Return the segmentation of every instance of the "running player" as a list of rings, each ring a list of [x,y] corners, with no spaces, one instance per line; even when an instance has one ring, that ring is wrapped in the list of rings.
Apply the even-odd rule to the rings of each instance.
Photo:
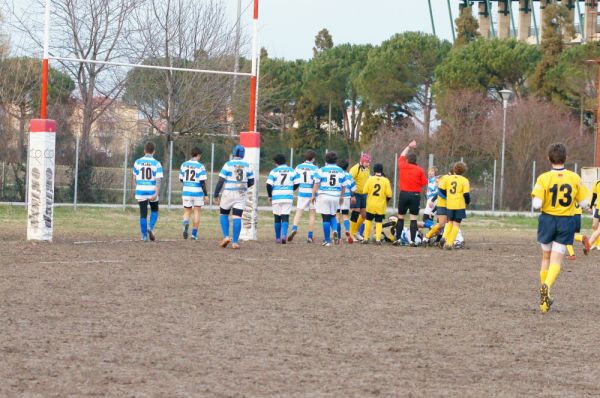
[[[297,205],[291,233],[287,239],[291,243],[298,231],[298,225],[305,210],[309,210],[309,224],[307,238],[307,243],[313,243],[314,240],[313,233],[316,215],[316,211],[314,205],[311,200],[313,185],[313,175],[319,168],[314,164],[316,157],[316,152],[312,150],[307,150],[304,155],[305,161],[296,167],[295,172],[300,177],[300,184],[298,192]]]
[[[266,186],[270,203],[271,203],[274,216],[274,226],[276,243],[286,244],[290,214],[293,202],[293,192],[298,188],[300,181],[300,177],[295,173],[294,169],[286,165],[286,157],[282,154],[276,154],[273,160],[276,166],[270,173],[267,179]]]
[[[161,163],[154,158],[155,146],[153,142],[147,142],[144,147],[144,156],[136,160],[133,167],[133,172],[136,183],[135,197],[138,202],[140,213],[140,218],[141,240],[146,241],[149,239],[154,242],[155,236],[154,230],[158,219],[160,186],[163,176],[163,169]],[[150,206],[151,212],[149,226],[147,221],[148,211],[148,205]]]
[[[220,223],[223,235],[220,245],[224,249],[232,241],[232,249],[239,249],[239,237],[241,232],[243,211],[246,204],[247,194],[247,190],[254,185],[255,179],[253,170],[247,162],[243,161],[245,153],[245,148],[240,145],[236,145],[233,149],[232,153],[233,159],[225,163],[219,174],[219,180],[215,188],[213,199],[216,204],[220,206]],[[231,238],[229,234],[229,214],[233,212],[233,229]],[[223,198],[219,198],[222,189],[223,191]]]
[[[572,244],[575,231],[575,221],[573,217],[575,210],[575,204],[579,203],[582,208],[586,208],[588,204],[586,199],[589,191],[582,183],[580,177],[575,173],[565,169],[564,165],[567,158],[567,150],[563,143],[551,144],[548,150],[548,158],[552,166],[551,170],[542,174],[538,177],[532,193],[532,202],[534,209],[542,209],[539,217],[537,237],[542,249],[542,256],[540,272],[540,309],[543,314],[549,311],[553,301],[550,297],[550,291],[560,272],[562,260],[566,249],[566,245]]]
[[[322,215],[324,236],[324,241],[323,246],[330,247],[332,244],[331,236],[333,230],[333,242],[337,244],[339,240],[337,229],[336,213],[343,201],[343,197],[348,184],[344,171],[336,164],[337,160],[337,156],[335,152],[328,152],[325,157],[326,165],[315,172],[313,176],[314,183],[311,200],[315,205],[317,212]]]
[[[388,203],[392,196],[392,191],[390,182],[387,178],[383,176],[383,165],[378,163],[374,165],[374,176],[369,177],[364,187],[364,192],[368,195],[367,200],[366,218],[363,244],[368,244],[373,220],[375,223],[375,244],[382,245],[382,237],[383,221]]]
[[[581,234],[582,218],[582,209],[577,202],[575,205],[575,213],[574,217],[575,225],[575,230],[574,241],[582,242],[583,246],[583,253],[587,256],[590,250],[590,243],[587,236]],[[573,244],[567,246],[567,259],[572,261],[576,259]]]
[[[343,223],[345,232],[346,240],[349,244],[353,244],[353,238],[351,233],[350,220],[349,213],[350,215],[350,209],[352,205],[352,194],[356,192],[356,184],[353,178],[347,171],[349,164],[348,160],[344,160],[338,161],[338,165],[345,171],[345,175],[348,181],[348,189],[345,190],[343,203],[338,210],[337,219],[337,228],[338,236],[341,236],[341,228]]]
[[[351,168],[349,172],[356,185],[356,191],[355,195],[356,201],[351,210],[350,222],[351,230],[351,236],[358,241],[363,239],[359,232],[360,229],[366,217],[366,202],[367,196],[364,190],[364,186],[370,175],[370,168],[371,156],[367,153],[362,153],[358,163]]]
[[[446,178],[444,188],[439,188],[441,193],[446,197],[446,209],[448,221],[444,229],[444,233],[440,242],[440,248],[452,249],[459,233],[461,223],[467,216],[465,211],[471,200],[469,180],[462,175],[466,172],[466,165],[462,162],[456,162],[453,167],[453,174]]]
[[[207,195],[207,190],[206,186],[207,174],[204,165],[199,162],[202,153],[201,149],[194,147],[191,152],[191,159],[183,163],[180,168],[179,179],[183,183],[182,194],[182,201],[184,210],[183,217],[183,238],[188,239],[189,221],[192,210],[194,214],[191,238],[194,240],[198,240],[198,231],[200,220],[200,212],[203,205],[204,207],[204,199]]]

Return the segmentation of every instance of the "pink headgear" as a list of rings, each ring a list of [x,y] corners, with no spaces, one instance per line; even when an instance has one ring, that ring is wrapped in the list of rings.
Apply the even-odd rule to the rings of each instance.
[[[368,163],[372,162],[371,161],[371,155],[367,153],[363,153],[362,155],[361,153],[360,162],[361,164]]]

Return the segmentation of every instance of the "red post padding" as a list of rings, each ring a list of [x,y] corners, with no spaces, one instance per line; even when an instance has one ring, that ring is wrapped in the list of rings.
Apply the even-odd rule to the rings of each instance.
[[[36,133],[40,132],[51,133],[56,133],[56,121],[51,119],[32,119],[30,122],[30,130],[29,128],[30,133]]]
[[[240,135],[240,144],[246,148],[260,148],[260,133],[256,132],[241,132]]]

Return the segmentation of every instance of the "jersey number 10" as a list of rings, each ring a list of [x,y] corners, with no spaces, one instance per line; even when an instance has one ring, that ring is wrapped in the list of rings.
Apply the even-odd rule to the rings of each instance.
[[[152,178],[152,171],[151,167],[143,167],[140,169],[141,179],[144,180],[151,180]]]

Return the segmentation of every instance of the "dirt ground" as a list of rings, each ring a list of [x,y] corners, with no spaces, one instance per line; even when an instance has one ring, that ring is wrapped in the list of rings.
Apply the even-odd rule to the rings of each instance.
[[[492,232],[479,231],[467,234],[469,250],[442,252],[437,249],[344,245],[332,248],[310,247],[302,241],[285,246],[268,243],[245,243],[240,251],[218,249],[214,240],[189,241],[175,240],[147,243],[107,238],[100,242],[77,243],[87,237],[58,236],[54,244],[24,243],[21,234],[0,229],[0,359],[0,397],[134,396],[139,397],[268,397],[272,396],[365,397],[373,396],[576,397],[600,395],[600,327],[598,251],[567,264],[554,289],[556,304],[548,315],[537,312],[538,250],[533,232],[503,233],[495,244]],[[88,240],[102,240],[96,234]]]

